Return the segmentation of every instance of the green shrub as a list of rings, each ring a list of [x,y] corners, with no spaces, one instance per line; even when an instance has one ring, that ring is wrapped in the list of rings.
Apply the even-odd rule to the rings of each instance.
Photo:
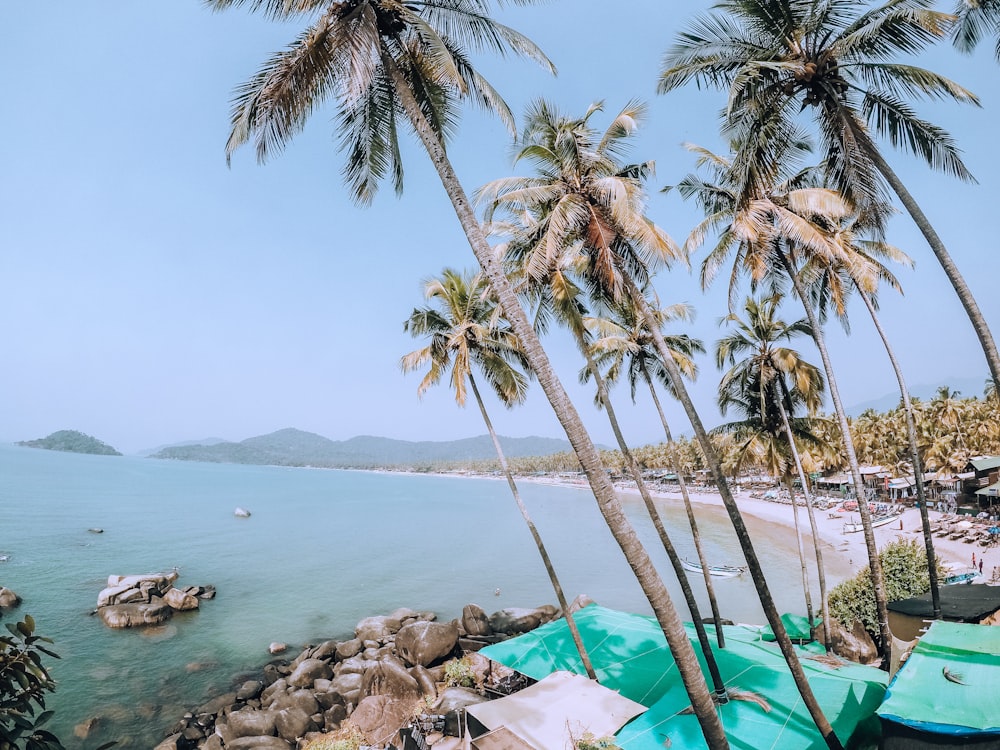
[[[878,555],[882,567],[888,601],[896,601],[924,594],[930,590],[930,580],[925,549],[922,540],[897,538],[886,545]],[[853,578],[845,580],[832,589],[829,595],[829,607],[831,615],[848,627],[858,620],[873,637],[879,633],[874,592],[869,567],[865,566]],[[938,579],[943,580],[944,574],[939,561],[938,568]]]
[[[595,737],[591,732],[586,732],[580,738],[575,741],[575,750],[622,750],[617,744],[614,737]]]
[[[478,686],[478,682],[469,658],[463,656],[462,658],[449,660],[444,666],[444,680],[446,685],[476,689]]]

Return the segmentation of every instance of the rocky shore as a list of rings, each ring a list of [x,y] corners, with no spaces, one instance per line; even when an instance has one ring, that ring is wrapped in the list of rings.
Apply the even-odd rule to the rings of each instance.
[[[303,748],[329,733],[347,729],[346,722],[372,746],[381,748],[415,717],[429,715],[440,717],[439,724],[456,723],[459,709],[488,699],[472,688],[511,682],[516,674],[475,654],[482,646],[530,631],[562,615],[551,604],[529,609],[507,608],[488,615],[478,604],[465,605],[461,618],[439,623],[434,613],[399,609],[387,615],[366,618],[358,623],[350,640],[329,640],[305,648],[292,659],[268,663],[258,678],[243,682],[233,690],[185,713],[155,750],[289,750]],[[440,732],[427,738],[439,750],[456,747],[458,740]],[[573,607],[590,603],[583,597]]]

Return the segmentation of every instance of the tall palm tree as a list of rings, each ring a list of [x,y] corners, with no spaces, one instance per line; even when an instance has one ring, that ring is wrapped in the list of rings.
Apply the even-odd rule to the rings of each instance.
[[[479,199],[485,203],[487,221],[501,208],[523,223],[524,235],[510,245],[529,278],[542,279],[561,264],[567,249],[582,260],[586,282],[593,296],[613,302],[625,299],[636,308],[650,333],[676,394],[687,415],[715,481],[743,552],[763,609],[796,684],[823,738],[833,748],[841,744],[816,700],[775,605],[748,532],[710,440],[656,320],[655,314],[642,292],[653,263],[663,263],[679,256],[674,242],[644,214],[644,182],[653,164],[620,165],[618,158],[643,115],[644,107],[634,102],[625,107],[602,134],[589,127],[588,120],[601,106],[594,104],[582,118],[567,118],[543,101],[530,106],[517,157],[535,163],[537,175],[529,177],[509,177],[492,182],[479,190]]]
[[[883,156],[871,133],[887,137],[893,146],[906,148],[935,168],[964,180],[973,180],[950,136],[941,128],[917,117],[907,99],[921,97],[979,104],[975,95],[951,80],[926,69],[893,61],[896,56],[914,54],[948,33],[954,16],[930,9],[931,0],[891,0],[871,9],[850,0],[721,0],[712,12],[692,23],[667,52],[658,87],[662,94],[692,81],[701,86],[727,89],[729,98],[724,117],[725,127],[747,142],[773,134],[771,120],[790,121],[807,109],[815,122],[832,184],[864,213],[882,221],[886,217],[883,180],[889,184],[923,234],[955,290],[977,334],[993,379],[1000,382],[1000,355],[984,316],[946,247],[915,200]],[[776,144],[765,144],[748,150],[757,163],[753,166],[765,183],[772,182],[776,164],[761,160]]]
[[[720,368],[728,366],[719,387],[719,404],[723,414],[734,405],[746,417],[742,423],[731,423],[719,429],[743,436],[748,446],[763,439],[770,459],[768,463],[773,474],[787,482],[798,542],[808,622],[813,623],[812,601],[798,518],[798,505],[793,484],[793,473],[797,473],[804,495],[814,545],[820,589],[825,644],[830,647],[825,570],[810,490],[796,443],[797,439],[817,440],[794,416],[796,405],[803,404],[812,416],[821,406],[824,387],[822,376],[816,367],[804,361],[799,353],[780,342],[790,343],[797,336],[811,337],[812,331],[804,318],[789,324],[777,318],[778,296],[761,300],[747,299],[744,306],[745,319],[732,314],[723,320],[735,327],[715,344],[716,362]]]
[[[720,648],[725,648],[725,637],[718,604],[711,578],[710,567],[702,545],[698,525],[682,468],[677,459],[671,431],[654,383],[658,382],[672,393],[669,377],[652,344],[652,339],[631,305],[614,305],[609,316],[592,318],[586,321],[589,330],[595,335],[591,345],[595,362],[604,372],[605,381],[612,384],[618,382],[624,373],[630,385],[632,401],[636,402],[637,385],[641,380],[647,387],[663,428],[667,450],[667,468],[676,474],[698,561],[702,568],[705,585],[716,628],[716,637]],[[665,337],[677,364],[686,377],[693,379],[698,371],[692,355],[696,352],[705,352],[701,341],[685,335],[672,335]],[[678,304],[656,310],[662,325],[672,320],[689,320],[694,316],[691,306]],[[590,379],[590,369],[584,369],[580,378],[585,382]]]
[[[682,197],[696,199],[708,217],[689,236],[687,244],[691,250],[701,244],[709,230],[718,230],[720,236],[701,267],[702,284],[708,285],[735,252],[730,274],[730,299],[731,309],[740,278],[748,276],[753,289],[765,283],[775,286],[782,278],[790,281],[804,309],[822,361],[858,503],[863,526],[878,615],[880,648],[885,666],[890,663],[891,647],[886,590],[871,520],[865,488],[847,418],[821,326],[798,268],[806,257],[817,254],[833,263],[839,258],[840,249],[823,226],[812,220],[817,215],[825,216],[843,209],[843,202],[834,191],[799,186],[803,174],[792,172],[798,159],[808,151],[808,143],[795,128],[785,128],[781,122],[771,121],[771,138],[757,140],[772,150],[782,168],[766,186],[752,167],[753,160],[724,158],[699,148],[699,166],[707,166],[715,179],[707,181],[692,173],[676,186]]]
[[[323,103],[334,102],[343,145],[349,153],[345,176],[356,202],[369,203],[383,177],[390,177],[398,193],[402,186],[398,116],[412,127],[432,162],[491,289],[518,339],[530,366],[585,471],[599,509],[637,579],[669,643],[696,716],[710,746],[729,746],[694,652],[668,592],[626,516],[597,451],[539,341],[487,239],[447,155],[444,142],[460,101],[469,98],[497,114],[512,128],[513,117],[497,91],[472,65],[467,51],[483,49],[527,55],[552,69],[551,63],[529,39],[490,18],[489,0],[344,0],[206,0],[215,9],[247,6],[281,22],[310,17],[312,22],[291,47],[273,56],[252,79],[237,90],[227,150],[229,154],[250,140],[256,143],[259,161],[285,145]]]
[[[414,309],[403,327],[415,337],[429,337],[427,345],[404,356],[401,360],[402,371],[408,372],[430,366],[418,389],[421,396],[450,371],[450,381],[458,406],[464,406],[467,398],[466,382],[471,389],[496,451],[499,462],[517,506],[538,550],[585,670],[590,678],[596,681],[597,677],[554,568],[540,535],[521,497],[473,374],[475,365],[499,400],[508,408],[524,402],[527,392],[527,377],[514,366],[527,367],[519,343],[509,328],[497,321],[496,311],[483,276],[445,269],[439,278],[427,280],[424,294],[434,305]]]
[[[959,0],[955,6],[955,14],[958,20],[952,32],[952,37],[956,48],[964,52],[970,52],[976,47],[983,36],[991,33],[996,36],[995,56],[1000,61],[1000,2],[996,0]]]

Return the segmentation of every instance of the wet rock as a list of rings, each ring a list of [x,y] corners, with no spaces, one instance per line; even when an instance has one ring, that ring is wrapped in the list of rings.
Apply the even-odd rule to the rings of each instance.
[[[15,608],[22,602],[21,598],[12,590],[5,587],[0,587],[0,610],[6,610]]]
[[[335,649],[336,657],[339,661],[343,661],[357,655],[362,651],[363,645],[360,639],[355,638],[339,643]]]
[[[403,627],[397,635],[395,644],[398,655],[412,666],[428,666],[451,653],[457,644],[458,636],[457,622],[441,623],[418,621]]]
[[[227,717],[228,735],[233,738],[268,736],[275,734],[275,716],[273,712],[265,710],[242,709],[231,713]],[[226,746],[230,747],[231,742],[224,737]]]
[[[258,680],[250,680],[243,682],[235,694],[237,700],[246,701],[259,697],[264,687],[263,682]]]
[[[117,604],[99,608],[98,613],[104,623],[113,628],[126,628],[147,625],[156,625],[164,622],[172,616],[174,610],[158,598],[148,603]]]
[[[293,745],[278,737],[274,736],[260,736],[258,737],[244,737],[235,739],[225,745],[226,750],[292,750]]]
[[[475,604],[468,604],[463,608],[461,620],[462,627],[466,634],[472,636],[484,636],[491,635],[493,631],[490,625],[488,616],[482,608]]]
[[[366,641],[374,641],[377,648],[379,640],[387,638],[393,633],[386,624],[387,617],[383,616],[375,616],[366,618],[358,622],[355,628],[355,634],[358,639],[364,643]]]
[[[510,634],[518,634],[528,632],[537,628],[544,620],[546,614],[538,609],[518,608],[507,608],[494,613],[489,617],[489,624],[494,632]]]
[[[211,700],[194,710],[196,715],[207,714],[217,714],[235,703],[238,696],[236,692],[230,692],[219,696]]]
[[[165,591],[162,596],[163,600],[172,608],[179,611],[187,611],[199,608],[199,599],[177,588],[172,587]]]
[[[279,642],[272,642],[268,648],[268,652],[273,655],[279,654],[285,652],[288,648],[287,644]]]
[[[294,687],[311,687],[313,683],[316,679],[329,679],[333,673],[331,667],[323,660],[310,658],[303,661],[297,666],[292,674],[287,679],[288,684]]]
[[[378,663],[366,672],[363,678],[360,691],[361,696],[384,695],[395,699],[413,701],[419,698],[421,694],[420,688],[414,677],[410,675],[403,663],[398,658],[388,658]]]
[[[281,709],[275,713],[274,722],[278,736],[290,742],[294,742],[309,732],[320,729],[312,719],[310,714],[295,706]]]

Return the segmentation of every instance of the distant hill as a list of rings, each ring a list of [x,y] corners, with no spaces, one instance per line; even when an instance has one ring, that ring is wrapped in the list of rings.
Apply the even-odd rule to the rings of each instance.
[[[416,442],[369,436],[358,436],[345,441],[334,441],[314,433],[288,428],[266,435],[251,438],[237,443],[223,442],[210,445],[180,445],[168,447],[153,454],[152,458],[226,463],[337,468],[395,468],[425,465],[429,463],[484,460],[496,457],[492,443],[488,435],[459,440],[438,442],[426,441]],[[514,438],[500,437],[501,444],[508,457],[540,456],[568,451],[571,447],[566,440],[538,437]]]
[[[153,448],[144,449],[136,452],[135,455],[143,457],[148,457],[170,448],[183,447],[194,445],[200,445],[209,446],[227,442],[224,438],[209,437],[196,440],[181,441],[181,442],[160,445]]]
[[[17,444],[28,447],[59,451],[100,455],[108,455],[121,456],[121,453],[98,439],[75,430],[62,430],[53,433],[44,438],[28,441],[22,441]]]
[[[978,378],[951,378],[947,383],[911,385],[908,388],[911,398],[919,398],[926,401],[933,398],[940,386],[945,385],[951,390],[959,392],[961,398],[983,397],[986,375]],[[850,417],[858,416],[869,408],[881,413],[890,411],[898,407],[900,402],[900,396],[898,391],[886,394],[880,397],[849,406],[846,410]]]

